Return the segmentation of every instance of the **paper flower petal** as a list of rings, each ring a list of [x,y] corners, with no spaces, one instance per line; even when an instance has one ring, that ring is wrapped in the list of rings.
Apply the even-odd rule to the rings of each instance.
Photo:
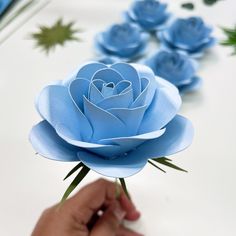
[[[125,129],[125,125],[116,117],[110,113],[106,111],[91,103],[88,99],[84,97],[84,111],[85,115],[89,120],[93,128],[93,135],[92,140],[99,140],[101,139],[114,137],[123,136],[126,134],[127,130]]]
[[[112,159],[115,156],[119,154],[120,154],[120,146],[113,144],[101,144],[89,142],[86,142],[79,140],[76,139],[70,129],[63,124],[58,124],[56,128],[56,131],[59,136],[68,143],[79,148],[85,149],[89,151],[93,152],[104,157]]]
[[[96,73],[98,70],[103,69],[108,67],[106,65],[102,63],[92,62],[93,63],[89,62],[87,63],[86,63],[81,67],[77,73],[76,77],[79,78],[85,78],[89,80],[91,80],[91,79],[95,72]]]
[[[135,68],[128,64],[124,63],[117,63],[111,66],[111,68],[115,69],[117,71],[121,74],[124,79],[130,81],[132,84],[133,91],[134,95],[134,99],[140,94],[141,90],[141,82],[136,70],[135,69]]]
[[[178,89],[175,86],[168,82],[160,78],[158,80],[160,86],[156,92],[154,97],[152,103],[147,110],[146,114],[144,118],[140,127],[139,133],[145,133],[160,129],[163,127],[175,116],[181,105],[181,99],[179,95]]]
[[[125,129],[128,136],[137,134],[137,133],[145,112],[146,110],[146,106],[141,106],[143,107],[131,108],[133,109],[123,108],[113,108],[108,110],[108,111],[120,120],[122,121],[126,128]]]
[[[130,90],[124,93],[119,94],[112,96],[109,97],[103,100],[96,104],[99,107],[105,110],[112,108],[128,108],[133,101],[133,91],[131,88]]]
[[[192,79],[191,83],[187,84],[189,85],[184,85],[179,87],[180,93],[183,94],[185,93],[197,91],[201,86],[202,84],[202,79],[200,77],[196,76],[195,75]]]
[[[150,158],[155,158],[168,156],[176,153],[181,151],[185,149],[192,143],[194,132],[191,122],[184,117],[178,115],[166,126],[166,130],[164,134],[159,138],[149,141],[148,141],[141,145],[135,150],[129,154],[130,157],[139,159],[140,158],[144,158],[144,155],[147,159]]]
[[[88,93],[90,82],[89,80],[81,78],[82,79],[78,78],[78,79],[73,80],[70,85],[69,90],[71,96],[76,105],[78,106],[81,111],[83,111],[83,96],[88,97]],[[79,93],[77,92],[80,91]]]
[[[38,100],[36,105],[41,115],[54,127],[59,123],[65,124],[73,130],[74,134],[80,139],[89,139],[92,134],[92,129],[88,120],[80,110],[76,107],[71,98],[67,87],[55,85],[51,85],[44,88],[39,95]]]
[[[125,79],[117,72],[117,71],[110,68],[104,68],[106,69],[102,69],[96,72],[93,76],[92,80],[102,80],[106,82],[106,83],[110,83],[113,82],[115,84],[119,83],[121,81]]]
[[[91,153],[80,151],[78,155],[81,161],[88,167],[98,173],[105,176],[117,178],[123,178],[131,176],[137,173],[146,165],[147,161],[147,160],[144,156],[140,158],[137,158],[134,156],[125,155],[118,158],[114,159],[111,160],[100,157]]]
[[[53,128],[48,122],[44,120],[39,123],[33,127],[30,133],[29,139],[36,152],[40,154],[40,155],[53,160],[62,161],[79,161],[79,159],[77,155],[79,148],[73,146],[67,143],[57,135],[57,134]]]

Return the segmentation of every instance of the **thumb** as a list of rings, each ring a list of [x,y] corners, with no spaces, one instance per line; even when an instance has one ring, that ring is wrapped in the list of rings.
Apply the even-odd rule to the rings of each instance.
[[[116,202],[112,203],[97,222],[93,228],[90,235],[93,236],[115,236],[126,214],[126,213],[121,207],[119,202],[115,201]]]

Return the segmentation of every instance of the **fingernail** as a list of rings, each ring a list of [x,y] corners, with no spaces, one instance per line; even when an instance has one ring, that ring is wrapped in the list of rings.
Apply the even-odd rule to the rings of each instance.
[[[126,213],[121,207],[119,203],[116,203],[114,206],[113,212],[116,218],[120,221],[122,221],[124,218],[126,214]]]

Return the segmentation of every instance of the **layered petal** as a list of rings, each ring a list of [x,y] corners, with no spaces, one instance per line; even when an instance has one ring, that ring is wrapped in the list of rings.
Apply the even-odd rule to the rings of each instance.
[[[139,130],[139,134],[144,133],[150,132],[161,129],[163,127],[174,118],[174,117],[177,113],[181,105],[181,98],[179,94],[178,89],[173,85],[165,80],[158,78],[159,87],[156,91],[155,95],[151,104],[147,110],[145,114]]]
[[[59,123],[66,124],[75,133],[73,134],[79,138],[77,139],[87,140],[91,138],[92,134],[92,129],[88,120],[81,111],[74,103],[72,100],[67,87],[56,85],[51,85],[44,88],[41,92],[38,98],[36,105],[38,110],[43,118],[46,119],[54,128]]]
[[[105,159],[92,153],[81,151],[78,154],[79,159],[87,166],[94,171],[102,175],[110,177],[119,178],[123,178],[131,176],[137,173],[146,165],[147,161],[146,157],[137,158],[134,156],[125,155],[121,156],[118,158],[110,160],[109,159]]]
[[[29,139],[32,145],[36,152],[42,156],[43,156],[50,159],[60,161],[79,161],[77,154],[78,150],[80,149],[76,147],[69,144],[59,137],[52,126],[46,121],[44,120],[39,123],[33,127],[30,133]]]
[[[193,138],[194,134],[194,130],[192,125],[190,121],[184,117],[178,115],[172,120],[170,121],[166,127],[166,130],[164,134],[160,137],[156,139],[148,141],[141,145],[135,150],[128,154],[129,157],[134,158],[138,158],[136,159],[142,158],[145,156],[147,159],[152,158],[164,157],[167,156],[172,155],[185,149],[192,143]]]

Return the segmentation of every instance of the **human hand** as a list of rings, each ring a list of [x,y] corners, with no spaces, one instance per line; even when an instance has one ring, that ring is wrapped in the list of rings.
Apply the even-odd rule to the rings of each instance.
[[[62,206],[57,205],[45,210],[38,222],[31,236],[107,236],[141,236],[140,234],[125,228],[122,224],[123,219],[134,221],[140,217],[140,213],[136,209],[132,202],[126,196],[121,187],[120,188],[120,195],[118,199],[116,195],[117,190],[115,184],[104,179],[100,179],[81,189],[76,195],[71,198],[66,200]]]

